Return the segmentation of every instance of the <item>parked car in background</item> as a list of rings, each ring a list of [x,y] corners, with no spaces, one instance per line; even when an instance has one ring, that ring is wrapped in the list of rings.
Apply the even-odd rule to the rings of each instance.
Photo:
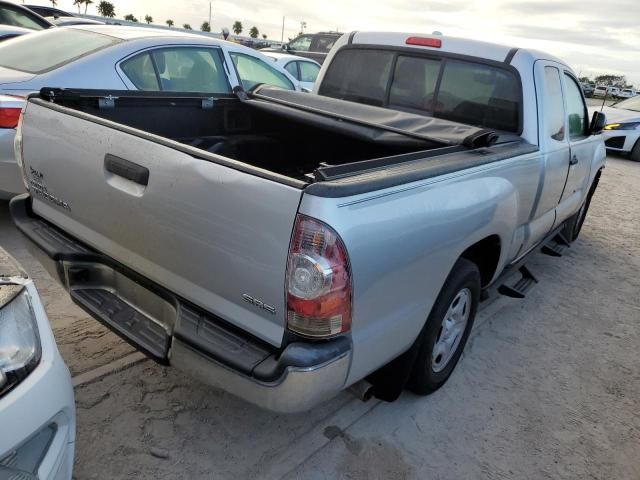
[[[591,84],[583,83],[581,84],[585,97],[589,98],[593,97],[594,93],[595,85]]]
[[[47,29],[53,26],[53,24],[41,16],[29,9],[17,4],[0,0],[0,25],[7,25],[25,28],[32,30],[40,30]]]
[[[76,16],[72,13],[53,7],[38,5],[25,5],[23,6],[34,12],[42,17],[50,17],[54,18],[63,17],[72,17]]]
[[[599,85],[594,88],[594,90],[593,95],[597,97],[603,97],[608,96],[609,88],[610,87]]]
[[[197,92],[231,94],[232,89],[240,84],[247,90],[260,83],[292,90],[300,90],[298,82],[286,70],[258,51],[233,43],[205,36],[177,31],[107,25],[87,25],[52,29],[0,43],[0,107],[0,197],[9,197],[24,190],[15,160],[12,145],[23,97],[46,86],[126,90]],[[25,55],[30,50],[38,50],[39,55]],[[229,68],[228,74],[223,64],[224,60]]]
[[[637,95],[638,95],[638,93],[635,89],[631,88],[624,88],[622,89],[621,89],[617,96],[618,98],[623,99],[631,98]]]
[[[612,86],[608,88],[608,96],[612,97],[613,98],[618,98],[621,90],[620,88],[615,86]]]
[[[319,402],[366,378],[377,397],[393,401],[405,386],[422,395],[443,386],[463,353],[480,299],[492,291],[520,299],[537,280],[522,264],[538,247],[557,257],[556,240],[568,244],[578,237],[607,155],[600,133],[605,117],[597,113],[591,122],[577,77],[567,64],[547,54],[451,37],[396,33],[356,32],[339,40],[326,59],[312,95],[262,85],[247,92],[153,97],[142,93],[111,90],[68,91],[49,88],[28,100],[16,140],[16,150],[29,193],[12,198],[10,210],[17,227],[32,241],[45,268],[62,283],[76,303],[149,356],[268,409],[287,412],[309,410]]]
[[[320,32],[313,34],[303,34],[297,37],[289,43],[283,45],[281,49],[269,48],[262,50],[274,52],[283,50],[287,53],[312,59],[322,64],[328,53],[336,42],[343,34],[339,32]]]
[[[301,87],[309,91],[313,89],[317,77],[320,71],[321,65],[314,60],[284,53],[276,52],[265,52],[265,55],[273,59],[278,64],[290,73],[293,77],[297,79]]]
[[[640,161],[640,96],[634,96],[634,97],[621,101],[610,106],[606,106],[602,108],[602,112],[606,115],[608,123],[604,128],[603,133],[606,149],[630,155],[631,160]],[[599,108],[593,108],[592,111],[599,111]]]
[[[74,396],[69,372],[59,352],[43,306],[33,282],[11,257],[0,246],[0,478],[10,480],[71,480],[75,441],[75,411]]]

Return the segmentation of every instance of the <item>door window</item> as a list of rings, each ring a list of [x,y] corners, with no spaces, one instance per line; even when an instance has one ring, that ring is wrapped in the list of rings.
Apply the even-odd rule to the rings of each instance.
[[[320,71],[320,67],[314,63],[308,62],[303,62],[299,62],[300,71],[300,75],[299,80],[303,82],[315,82]]]
[[[289,48],[293,50],[302,51],[309,51],[311,45],[312,39],[312,35],[303,35],[298,37],[289,43]]]
[[[313,51],[320,52],[329,52],[335,43],[338,37],[332,36],[317,36],[315,42]]]
[[[565,73],[566,94],[569,135],[570,139],[574,139],[586,136],[588,127],[588,122],[587,109],[583,99],[582,93],[573,77]]]
[[[285,67],[285,68],[292,76],[298,80],[300,80],[298,73],[298,68],[297,63],[296,61],[288,63]]]
[[[433,111],[433,102],[435,95],[436,86],[441,66],[441,61],[437,59],[432,59],[400,56],[397,61],[390,92],[389,105],[421,110]]]
[[[141,90],[184,92],[229,93],[231,89],[226,77],[221,58],[217,49],[207,48],[181,47],[175,48],[157,49],[149,52],[145,52],[125,61],[121,65],[121,69],[136,87]]]
[[[545,89],[546,93],[545,98],[544,116],[546,125],[546,132],[548,136],[554,140],[561,141],[565,139],[565,124],[564,117],[565,117],[561,83],[559,69],[552,67],[545,67],[544,71],[545,77]]]
[[[291,90],[295,90],[294,86],[291,82],[285,75],[256,57],[231,51],[230,55],[236,67],[237,71],[244,89],[249,90],[259,84],[266,84]]]

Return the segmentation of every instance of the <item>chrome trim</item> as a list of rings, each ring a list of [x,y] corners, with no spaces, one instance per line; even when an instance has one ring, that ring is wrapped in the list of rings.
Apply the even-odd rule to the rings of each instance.
[[[203,382],[230,393],[262,408],[281,413],[293,413],[307,411],[322,401],[333,397],[343,389],[348,374],[351,356],[350,350],[327,362],[310,367],[288,367],[280,379],[271,383],[265,383],[237,372],[196,351],[174,337],[169,354],[170,364]]]

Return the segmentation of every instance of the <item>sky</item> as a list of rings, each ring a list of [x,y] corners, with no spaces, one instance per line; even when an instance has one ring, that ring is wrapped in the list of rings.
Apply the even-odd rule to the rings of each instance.
[[[394,31],[418,33],[430,33],[436,30],[448,35],[488,41],[513,46],[534,48],[548,52],[567,61],[580,76],[594,76],[600,74],[626,75],[628,81],[640,88],[640,0],[530,0],[514,1],[492,0],[321,0],[310,2],[295,0],[236,0],[232,1],[212,1],[212,31],[220,31],[222,27],[230,28],[236,19],[242,22],[245,36],[253,25],[274,40],[280,40],[284,15],[284,40],[295,37],[300,30],[300,22],[307,22],[306,32],[337,30],[344,32],[355,30]],[[186,2],[163,0],[110,0],[115,6],[117,18],[131,13],[141,21],[149,13],[156,23],[164,24],[165,19],[173,19],[176,26],[188,23],[196,30],[209,17],[209,0],[193,0]],[[58,0],[58,8],[78,12],[72,0]],[[97,14],[96,6],[99,0],[95,0],[86,13]],[[52,5],[42,0],[29,0],[35,4]]]

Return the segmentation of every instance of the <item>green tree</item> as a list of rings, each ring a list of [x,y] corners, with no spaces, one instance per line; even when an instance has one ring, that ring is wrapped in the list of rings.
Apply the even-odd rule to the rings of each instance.
[[[89,5],[94,3],[93,0],[84,0],[81,2],[85,5],[84,14],[87,14],[87,9]]]
[[[108,1],[104,0],[101,0],[97,8],[98,12],[104,17],[111,18],[115,17],[115,8],[113,4]]]
[[[262,34],[262,38],[266,40],[267,38],[267,34]]]
[[[206,32],[210,32],[211,30],[209,22],[205,21],[206,22],[203,22],[200,28],[201,31]]]
[[[145,15],[144,19],[147,24],[149,24],[153,22],[153,18],[149,15],[147,15],[149,14]]]
[[[132,14],[128,14],[124,16],[124,20],[127,20],[133,22],[138,22],[138,19]]]
[[[597,84],[610,86],[615,85],[626,85],[626,77],[623,75],[618,75],[607,74],[603,75],[596,76],[594,80]]]
[[[175,22],[171,19],[167,19],[165,23],[170,27],[173,27],[174,23]]]
[[[232,29],[236,35],[240,35],[241,34],[243,30],[243,26],[241,22],[239,21],[235,21],[232,27]]]
[[[73,5],[77,6],[79,15],[81,12],[80,13],[81,5],[85,2],[82,0],[74,0]]]
[[[585,83],[589,84],[594,83],[590,78],[586,76],[583,76],[579,78],[579,80],[581,83]]]
[[[191,28],[190,24],[186,23],[184,24],[183,25],[183,29],[190,30],[192,30],[192,26]]]
[[[257,27],[256,26],[252,26],[249,32],[250,37],[255,39],[256,38],[258,37],[259,33],[259,31]]]

